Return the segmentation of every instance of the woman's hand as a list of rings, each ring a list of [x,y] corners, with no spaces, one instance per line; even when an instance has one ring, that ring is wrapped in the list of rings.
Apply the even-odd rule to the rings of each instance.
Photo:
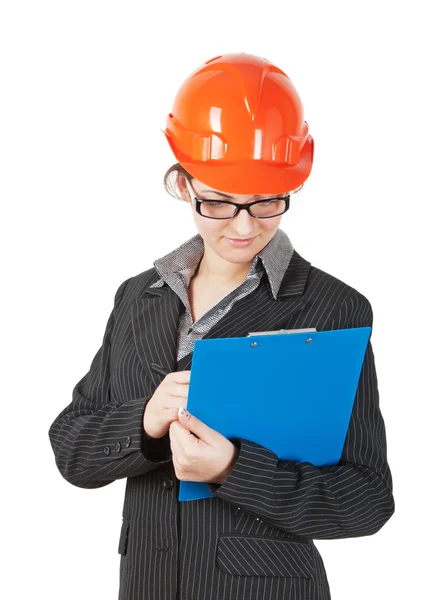
[[[239,451],[237,447],[225,437],[215,430],[209,427],[184,409],[178,412],[178,421],[173,421],[170,426],[170,443],[172,451],[172,459],[176,475],[179,480],[222,484],[228,476],[236,463]]]
[[[177,420],[179,407],[187,405],[190,377],[190,370],[169,373],[160,384],[146,406],[143,419],[143,427],[147,435],[153,438],[161,438],[166,434],[172,422]]]

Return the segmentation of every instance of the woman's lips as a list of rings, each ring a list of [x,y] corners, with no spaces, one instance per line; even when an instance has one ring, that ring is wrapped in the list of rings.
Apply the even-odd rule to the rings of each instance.
[[[226,237],[226,238],[231,245],[235,247],[242,247],[247,246],[254,240],[256,236],[251,238],[245,239],[235,239]]]

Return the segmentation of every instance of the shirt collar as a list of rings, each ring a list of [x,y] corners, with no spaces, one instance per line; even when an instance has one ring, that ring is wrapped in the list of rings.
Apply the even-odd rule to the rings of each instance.
[[[277,294],[294,251],[293,245],[285,232],[278,228],[274,236],[269,242],[255,257],[247,278],[256,271],[260,269],[259,258],[267,274],[274,299],[277,299]],[[161,279],[152,285],[158,288],[168,275],[174,273],[181,273],[186,279],[187,286],[202,257],[204,250],[204,244],[202,236],[198,233],[175,249],[162,257],[157,259],[153,263]]]

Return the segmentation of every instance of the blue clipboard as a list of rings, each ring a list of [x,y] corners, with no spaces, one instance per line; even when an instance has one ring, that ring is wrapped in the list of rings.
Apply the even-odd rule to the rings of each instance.
[[[309,462],[316,466],[337,464],[341,456],[352,411],[364,357],[371,332],[371,327],[362,327],[306,333],[263,335],[235,338],[213,338],[196,340],[192,359],[187,407],[191,414],[229,439],[242,438],[259,444],[275,452],[279,459]],[[214,497],[205,482],[180,481],[178,501],[195,500]]]

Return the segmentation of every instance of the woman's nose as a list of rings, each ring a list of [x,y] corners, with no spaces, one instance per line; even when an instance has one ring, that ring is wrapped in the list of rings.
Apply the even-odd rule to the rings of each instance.
[[[244,233],[252,231],[255,227],[255,218],[249,214],[247,209],[241,209],[236,216],[232,218],[232,225],[235,230],[239,233],[239,237],[249,237],[248,235],[244,235]],[[240,234],[243,233],[243,235]]]

